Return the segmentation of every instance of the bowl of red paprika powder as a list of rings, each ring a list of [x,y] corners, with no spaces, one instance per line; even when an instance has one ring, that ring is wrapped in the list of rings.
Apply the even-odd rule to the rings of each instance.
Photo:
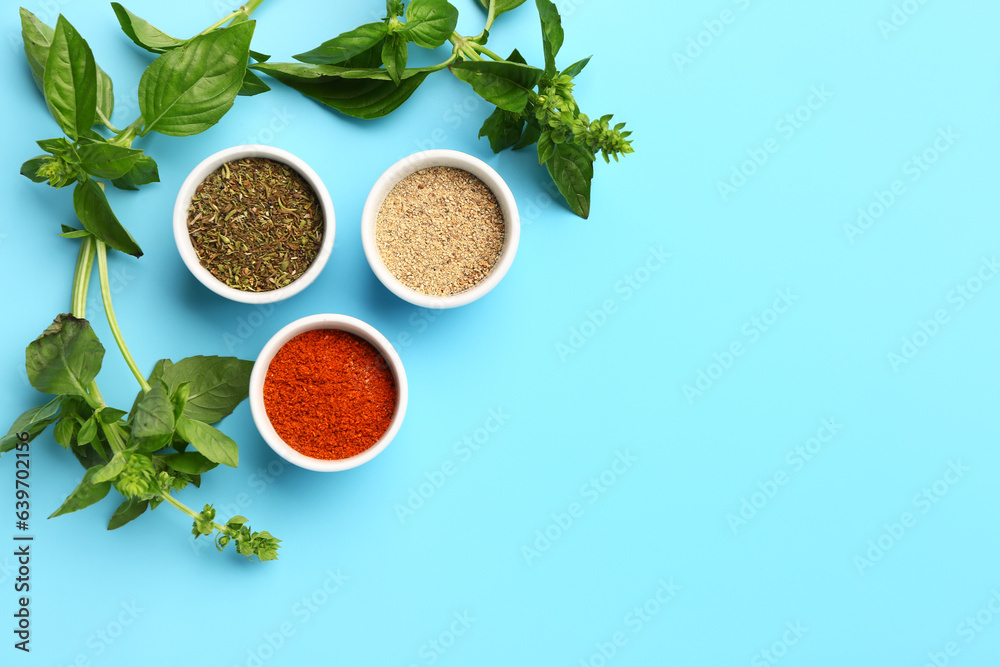
[[[280,330],[265,344],[256,361],[250,378],[250,407],[255,424],[267,444],[286,461],[310,470],[326,472],[347,470],[368,462],[385,449],[400,429],[406,409],[408,392],[405,372],[398,354],[386,338],[369,324],[352,317],[336,314],[319,314],[296,320]]]

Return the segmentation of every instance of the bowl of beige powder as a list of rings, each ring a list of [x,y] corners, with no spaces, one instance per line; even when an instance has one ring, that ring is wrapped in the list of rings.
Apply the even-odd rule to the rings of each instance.
[[[516,251],[520,230],[517,206],[509,187],[493,168],[473,156],[453,150],[437,149],[417,153],[401,160],[385,171],[372,188],[362,213],[362,237],[365,254],[374,273],[387,289],[408,302],[427,308],[449,308],[467,304],[482,297],[497,285],[509,269]]]

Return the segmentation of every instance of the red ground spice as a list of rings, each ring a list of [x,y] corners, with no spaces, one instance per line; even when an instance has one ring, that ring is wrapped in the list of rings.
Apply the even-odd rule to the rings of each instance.
[[[336,329],[317,329],[300,334],[285,343],[271,361],[265,379],[263,391],[266,413],[279,436],[290,446],[304,455],[318,459],[343,459],[359,454],[374,445],[388,429],[397,404],[398,393],[394,377],[384,358],[370,343],[352,334]]]

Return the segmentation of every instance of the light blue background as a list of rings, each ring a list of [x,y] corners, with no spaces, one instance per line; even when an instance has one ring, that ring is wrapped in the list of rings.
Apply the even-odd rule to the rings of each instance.
[[[583,665],[988,665],[1000,660],[1000,520],[997,315],[1000,283],[988,268],[1000,249],[996,183],[1000,136],[1000,6],[990,2],[720,0],[705,3],[559,0],[566,35],[561,64],[594,54],[578,83],[578,101],[592,117],[612,112],[634,131],[636,154],[596,170],[591,218],[583,222],[553,200],[532,151],[494,156],[477,133],[488,106],[447,73],[432,77],[407,105],[385,120],[348,120],[280,86],[264,96],[240,99],[219,125],[195,138],[151,136],[136,143],[158,160],[162,181],[135,193],[113,193],[112,205],[147,253],[143,258],[111,257],[115,309],[132,351],[145,371],[159,358],[218,353],[252,359],[272,333],[302,315],[337,311],[369,321],[395,343],[409,373],[410,406],[400,435],[376,461],[344,474],[318,474],[282,466],[256,433],[245,403],[222,425],[241,445],[240,468],[216,470],[179,497],[193,507],[214,502],[222,517],[237,512],[284,540],[278,563],[254,564],[191,539],[188,519],[166,507],[114,533],[103,530],[118,500],[46,521],[83,472],[47,433],[32,446],[32,654],[14,651],[14,460],[0,462],[1,664],[74,665]],[[324,274],[301,295],[266,310],[225,302],[195,282],[177,256],[169,223],[174,195],[189,170],[210,152],[247,142],[274,143],[305,158],[325,179],[337,211],[336,245]],[[367,192],[386,166],[430,146],[464,150],[494,165],[517,195],[524,227],[517,259],[503,283],[484,299],[457,310],[427,314],[395,298],[377,282],[363,258],[358,222]],[[77,245],[55,235],[72,218],[71,195],[32,184],[16,172],[37,150],[32,140],[58,135],[23,61],[16,8],[9,5],[0,18],[6,41],[0,260],[4,270],[0,422],[43,400],[24,380],[23,349],[68,303]],[[259,11],[254,47],[282,60],[382,14],[382,4],[268,0]],[[25,4],[49,24],[61,10],[85,36],[116,85],[116,121],[130,122],[138,112],[134,91],[149,57],[122,35],[106,2],[45,0]],[[191,35],[232,9],[224,2],[131,0],[126,6],[171,34]],[[538,21],[531,2],[496,22],[490,46],[541,61]],[[136,390],[93,297],[89,315],[109,351],[99,380],[109,403],[129,405]],[[902,194],[861,234],[847,228],[895,183]],[[460,32],[478,33],[483,13],[463,0]],[[719,188],[736,168],[754,173],[724,199]],[[809,461],[793,453],[818,435],[828,440]],[[423,490],[423,505],[401,520],[398,509]],[[938,158],[914,181],[913,156]],[[905,337],[924,345],[901,365]],[[792,133],[781,119],[798,112],[802,121]],[[647,263],[653,251],[670,253],[666,264]],[[958,286],[980,289],[971,300],[958,298]],[[491,411],[505,422],[486,437]],[[473,454],[456,442],[486,440]]]

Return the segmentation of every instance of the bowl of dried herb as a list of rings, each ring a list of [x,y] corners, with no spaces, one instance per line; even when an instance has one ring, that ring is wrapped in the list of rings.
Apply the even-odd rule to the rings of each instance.
[[[235,301],[254,304],[275,302],[295,295],[315,280],[331,255],[335,230],[334,208],[327,189],[315,171],[300,158],[283,149],[262,145],[242,145],[220,151],[206,158],[191,171],[178,192],[173,213],[174,236],[181,258],[195,277],[213,292]]]
[[[251,371],[249,401],[254,422],[266,443],[286,461],[310,470],[328,472],[347,470],[368,462],[384,450],[400,429],[406,410],[408,395],[406,375],[399,355],[385,337],[368,323],[349,316],[337,314],[319,314],[298,319],[279,330],[263,347]]]
[[[464,305],[481,298],[498,284],[511,266],[518,244],[520,229],[518,209],[509,187],[493,168],[473,156],[455,150],[435,149],[416,153],[397,162],[382,174],[369,193],[362,214],[362,241],[368,263],[379,280],[392,292],[409,303],[428,308],[449,308]]]

